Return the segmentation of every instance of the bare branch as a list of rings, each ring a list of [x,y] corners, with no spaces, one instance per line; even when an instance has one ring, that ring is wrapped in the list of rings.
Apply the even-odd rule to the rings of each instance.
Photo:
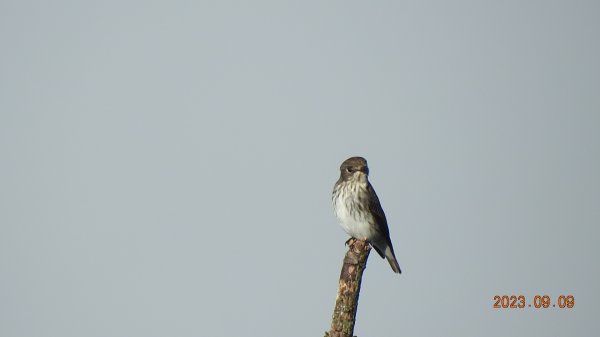
[[[367,260],[371,249],[367,241],[352,239],[349,242],[349,249],[345,256],[340,276],[336,302],[332,319],[331,330],[325,333],[325,337],[353,337],[353,333],[363,272],[366,267]]]

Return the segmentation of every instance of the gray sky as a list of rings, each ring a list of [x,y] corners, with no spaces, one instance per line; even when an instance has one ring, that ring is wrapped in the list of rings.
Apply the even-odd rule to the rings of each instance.
[[[347,236],[336,223],[329,198],[342,160],[360,154],[369,160],[372,182],[384,206],[403,275],[394,275],[385,261],[372,254],[364,279],[355,334],[359,336],[588,336],[599,329],[600,225],[600,5],[593,1],[307,1],[296,2],[158,1],[0,1],[0,337],[322,336],[329,326]],[[494,295],[526,295],[529,303],[535,295],[575,295],[575,309],[492,309]]]

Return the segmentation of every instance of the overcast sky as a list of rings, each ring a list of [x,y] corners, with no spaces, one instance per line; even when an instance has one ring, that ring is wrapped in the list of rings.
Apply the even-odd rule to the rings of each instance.
[[[599,329],[600,277],[600,3],[593,1],[388,1],[0,1],[0,337],[62,337],[321,336],[329,327],[347,237],[333,215],[330,197],[342,160],[358,154],[368,159],[373,184],[385,210],[402,275],[395,275],[384,260],[372,253],[364,276],[355,335],[362,336],[588,336]],[[574,309],[492,309],[494,295],[524,295],[531,304],[535,295],[574,295]]]

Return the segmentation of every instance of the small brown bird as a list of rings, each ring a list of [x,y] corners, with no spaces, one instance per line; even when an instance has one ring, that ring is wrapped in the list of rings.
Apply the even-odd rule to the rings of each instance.
[[[351,157],[343,162],[340,167],[340,177],[334,187],[332,201],[336,216],[345,232],[356,239],[367,240],[382,258],[386,258],[395,273],[401,273],[400,267],[396,259],[385,215],[375,191],[367,179],[369,171],[366,160],[361,157]]]

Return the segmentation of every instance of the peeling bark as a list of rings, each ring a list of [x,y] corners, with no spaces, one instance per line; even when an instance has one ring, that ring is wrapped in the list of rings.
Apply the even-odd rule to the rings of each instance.
[[[335,306],[332,319],[331,330],[325,333],[325,337],[353,337],[353,332],[355,324],[360,288],[363,272],[366,267],[367,260],[371,249],[367,241],[352,239],[349,242],[349,249],[345,256],[340,276],[338,289]]]

